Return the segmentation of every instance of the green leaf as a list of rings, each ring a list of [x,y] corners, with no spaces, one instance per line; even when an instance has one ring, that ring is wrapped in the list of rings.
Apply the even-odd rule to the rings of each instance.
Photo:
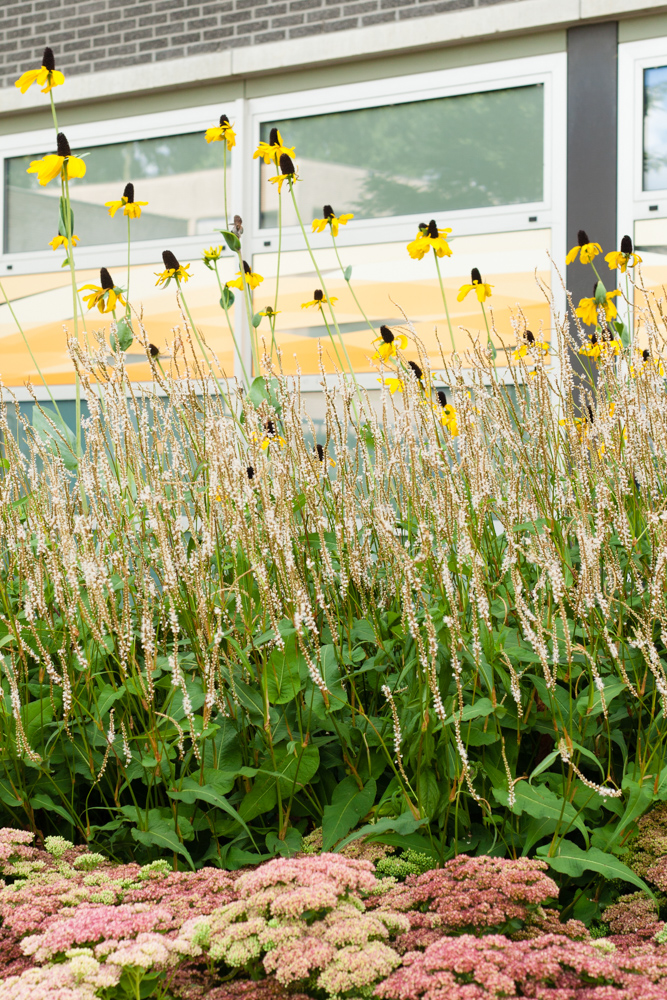
[[[586,851],[574,844],[567,841],[562,841],[559,846],[558,853],[555,857],[548,857],[548,845],[538,848],[537,853],[556,871],[574,877],[580,877],[586,871],[593,871],[610,880],[617,879],[634,885],[654,898],[653,894],[645,882],[626,865],[614,856],[593,847]]]
[[[262,317],[262,313],[258,312],[253,315],[252,320],[252,326],[257,329],[261,323]]]
[[[371,840],[376,840],[383,842],[385,833],[392,831],[402,836],[413,834],[416,829],[428,822],[426,818],[417,819],[408,811],[396,817],[383,817],[376,822],[367,824],[352,833],[336,846],[336,852],[339,852],[350,843],[361,837],[366,837]]]
[[[545,785],[532,785],[522,781],[515,784],[515,801],[512,809],[513,813],[520,816],[525,812],[529,815],[540,820],[547,819],[562,823],[561,828],[562,832],[573,826],[581,832],[587,844],[588,842],[588,832],[582,817],[578,815],[573,805],[554,793]],[[506,788],[493,788],[494,798],[503,805],[509,807],[509,796]]]
[[[74,819],[62,806],[55,802],[48,793],[41,792],[34,795],[30,800],[30,804],[33,809],[43,809],[47,811],[54,812],[66,821],[68,825],[74,825]]]
[[[590,684],[577,700],[577,710],[580,716],[591,715],[596,715],[602,712],[602,707],[601,692],[596,688],[594,684]],[[628,688],[625,683],[621,678],[607,678],[604,682],[604,696],[607,707],[611,704],[612,700]]]
[[[291,636],[286,643],[284,650],[274,649],[269,658],[265,671],[267,693],[270,703],[275,705],[288,703],[298,694],[302,687],[302,676],[307,674],[307,665],[305,659],[296,649],[295,636]]]
[[[222,293],[220,303],[223,309],[227,310],[232,306],[235,300],[234,294],[232,290],[226,286],[223,286]]]
[[[247,822],[273,809],[277,802],[277,786],[280,785],[281,796],[289,796],[299,791],[309,783],[319,768],[319,750],[314,746],[310,745],[302,748],[301,752],[279,754],[276,749],[275,771],[270,757],[264,760],[251,790],[242,801],[239,810],[240,816]]]
[[[349,775],[342,780],[334,790],[332,797],[331,804],[324,808],[322,824],[323,838],[323,851],[327,852],[331,850],[338,841],[345,837],[361,818],[368,813],[374,802],[376,790],[376,781],[371,778],[364,786],[363,790],[359,789],[357,782],[353,776]]]
[[[344,277],[347,283],[348,281],[349,283],[352,273],[352,266],[350,265],[344,269]]]
[[[597,305],[605,305],[606,301],[607,291],[605,286],[601,280],[598,280],[596,285],[594,297]]]
[[[229,249],[237,253],[241,248],[241,244],[239,238],[235,233],[225,230],[218,230],[222,235]]]
[[[145,846],[156,846],[179,854],[185,858],[193,871],[195,867],[189,852],[180,841],[174,829],[163,818],[150,815],[158,810],[150,810],[149,815],[149,830],[145,831],[135,828],[131,829],[132,838]]]
[[[175,800],[179,800],[191,805],[198,800],[213,805],[217,808],[222,810],[238,822],[250,836],[250,831],[236,809],[228,803],[223,794],[211,784],[200,785],[194,777],[185,777],[180,791],[168,791],[169,797]],[[221,787],[227,787],[227,791],[232,790],[234,783],[234,778],[229,778]]]
[[[67,223],[68,215],[67,210],[66,199],[62,196],[60,197],[59,212],[58,234],[68,239]],[[70,205],[69,212],[69,234],[74,234],[74,215]]]
[[[124,684],[115,690],[108,684],[97,693],[97,706],[100,722],[114,703],[122,698],[126,692]]]
[[[110,336],[110,342],[113,350],[127,351],[131,345],[134,339],[134,334],[130,323],[126,318],[122,318],[117,321],[115,334],[112,329]]]
[[[38,437],[47,448],[54,454],[60,454],[67,471],[76,471],[78,464],[78,460],[76,456],[76,440],[74,434],[56,411],[48,409],[48,417],[38,403],[33,407],[32,418],[32,423]]]

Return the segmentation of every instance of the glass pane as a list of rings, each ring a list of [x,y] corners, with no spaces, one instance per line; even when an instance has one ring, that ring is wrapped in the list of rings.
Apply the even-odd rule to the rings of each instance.
[[[65,327],[72,333],[72,295],[69,271],[3,277],[3,285],[42,372],[51,385],[73,385],[75,380],[72,362],[68,354]],[[143,308],[143,324],[150,342],[156,345],[164,355],[163,366],[167,372],[173,363],[174,327],[183,325],[172,283],[166,290],[155,286],[155,272],[163,270],[162,261],[158,264],[133,266],[131,276],[132,303],[138,311]],[[190,269],[193,277],[187,284],[187,301],[197,327],[227,375],[233,374],[234,362],[233,340],[224,313],[219,304],[220,294],[215,275],[199,261],[192,261]],[[6,386],[23,386],[28,379],[37,387],[41,380],[7,305],[0,306],[0,339],[2,343],[0,374]],[[131,377],[137,381],[152,380],[151,369],[140,346],[134,342],[126,357]],[[95,310],[85,312],[86,332],[104,330],[108,342],[110,316]],[[77,274],[79,288],[87,283],[99,284],[99,271],[80,269]],[[222,282],[231,279],[237,266],[230,255],[219,264]],[[126,285],[126,271],[122,268],[111,268],[112,278],[121,285]],[[190,368],[194,369],[191,348],[186,346],[186,357]],[[178,358],[180,374],[185,374],[182,353]],[[192,341],[192,347],[199,358],[200,352],[197,343]]]
[[[667,67],[657,67],[644,70],[644,136],[643,159],[643,190],[667,189]]]
[[[131,181],[135,184],[135,199],[149,203],[132,229],[133,241],[212,233],[215,228],[224,227],[223,143],[206,144],[203,132],[141,140],[94,147],[86,157],[86,177],[69,182],[74,214],[74,231],[85,245],[126,242],[128,220],[118,211],[112,220],[103,203],[120,199],[126,182]],[[48,242],[57,234],[60,190],[59,181],[40,188],[36,175],[26,173],[30,161],[44,154],[35,154],[6,160],[6,253],[47,249]],[[231,172],[228,168],[227,183],[230,191]],[[86,150],[74,150],[78,155]]]
[[[543,199],[543,85],[529,86],[263,123],[260,137],[268,142],[271,127],[279,127],[284,145],[296,148],[296,162],[302,179],[295,189],[304,220],[320,217],[324,203],[331,204],[337,213],[352,212],[361,219],[534,202]],[[262,164],[261,226],[277,226],[278,196],[274,185],[266,182],[276,168]],[[289,194],[283,200],[283,224],[297,225]]]
[[[638,351],[650,346],[647,326],[658,329],[658,350],[662,354],[664,350],[664,329],[661,318],[667,283],[667,218],[652,218],[645,220],[636,220],[634,228],[634,236],[635,248],[642,258],[642,264],[635,269],[627,268],[631,281],[636,281],[634,296],[634,304],[635,346]],[[618,298],[618,307],[622,319],[627,323],[628,306]],[[618,274],[619,286],[625,295],[629,289],[623,276]]]
[[[360,373],[378,371],[377,362],[371,361],[375,348],[371,343],[381,324],[406,329],[399,305],[412,322],[434,370],[442,369],[442,349],[449,356],[451,346],[432,252],[421,261],[409,259],[404,242],[348,247],[341,252],[343,267],[352,266],[351,284],[375,332],[370,331],[344,280],[333,250],[328,249],[314,252],[330,296],[339,298],[334,310],[352,367]],[[470,269],[478,266],[485,280],[493,285],[492,297],[486,304],[487,314],[503,340],[495,339],[499,354],[499,364],[503,364],[502,342],[509,347],[517,343],[511,319],[517,316],[519,307],[537,340],[551,340],[551,320],[549,306],[536,281],[536,275],[546,288],[550,288],[550,230],[533,230],[510,233],[462,237],[452,240],[453,256],[442,260],[441,266],[457,351],[462,354],[471,348],[471,336],[486,342],[486,331],[479,303],[472,293],[459,303],[456,296],[462,284],[470,282]],[[276,339],[285,373],[318,374],[320,344],[326,371],[332,372],[341,367],[318,308],[302,308],[302,303],[311,300],[318,281],[306,250],[285,253],[281,256]],[[254,256],[253,269],[264,276],[264,281],[254,293],[254,309],[258,311],[274,305],[277,253],[263,253]],[[271,354],[271,337],[266,318],[259,326],[261,356],[263,337],[267,355]],[[404,353],[407,359],[417,360],[420,354],[412,341]]]

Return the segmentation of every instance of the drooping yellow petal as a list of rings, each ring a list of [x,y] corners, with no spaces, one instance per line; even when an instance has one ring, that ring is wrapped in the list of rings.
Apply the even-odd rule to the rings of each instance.
[[[578,244],[569,251],[566,257],[566,264],[568,265],[574,262],[578,255],[581,248]]]
[[[55,70],[48,72],[47,70],[44,78],[37,77],[37,81],[40,85],[45,82],[46,86],[42,89],[41,93],[49,93],[53,87],[63,84],[65,80],[64,75],[59,70]],[[46,68],[42,67],[43,71]]]
[[[36,80],[40,73],[40,69],[35,70],[30,70],[23,73],[19,79],[15,81],[15,87],[19,88],[22,94],[25,94],[29,88]]]
[[[75,156],[69,156],[67,159],[67,175],[68,179],[81,178],[85,176],[86,170],[86,164],[83,159]]]
[[[107,207],[109,211],[109,216],[113,218],[117,210],[123,207],[123,203],[122,199],[117,201],[112,201],[105,203],[105,207]]]
[[[461,286],[461,287],[457,296],[457,301],[462,302],[465,298],[475,287],[471,284],[465,284]]]

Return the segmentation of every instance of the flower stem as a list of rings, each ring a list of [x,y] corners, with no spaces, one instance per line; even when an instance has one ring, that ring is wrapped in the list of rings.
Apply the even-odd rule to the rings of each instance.
[[[334,235],[331,230],[332,242],[341,271],[351,293],[356,305],[363,316],[371,332],[375,333],[375,329],[361,305],[351,285],[351,281],[345,275],[345,270],[343,267]]]
[[[127,218],[128,236],[127,270],[126,310],[126,316],[129,320],[130,314],[130,302],[129,298],[130,286],[130,262],[131,240],[131,222],[129,214]]]
[[[297,217],[309,254],[328,304],[334,326],[344,353],[350,373],[354,381],[357,382],[355,373],[352,366],[336,319],[334,310],[330,300],[323,277],[321,273],[308,239],[298,207],[294,191],[292,178],[289,175],[288,180],[290,192]]]
[[[180,295],[185,311],[198,345],[200,349],[221,396],[232,412],[231,404],[218,379],[214,371],[206,350],[202,342],[198,331],[193,319],[182,288],[179,278],[174,275]]]
[[[72,220],[70,207],[69,182],[67,168],[67,161],[64,162],[61,172],[61,182],[65,203],[65,225],[67,240],[68,258],[72,282],[74,337],[78,344],[79,339],[78,328],[78,300],[73,250]],[[76,370],[75,390],[76,394],[76,454],[80,459],[81,453],[81,400],[80,379]]]
[[[223,184],[224,196],[225,218],[225,226],[226,230],[229,230],[228,199],[227,201],[227,142],[225,137],[223,135]]]
[[[54,127],[57,136],[59,130],[56,111],[54,99],[52,90],[49,92],[51,109]]]
[[[440,269],[438,256],[434,251],[435,261],[441,293],[445,310],[452,348],[452,354],[456,352],[452,326],[449,312],[443,283]]]
[[[245,307],[252,354],[252,365],[255,376],[260,374],[259,358],[257,347],[257,337],[256,330],[252,322],[254,316],[250,289],[246,279],[243,257],[241,249],[237,251],[239,260],[240,274],[243,287]]]
[[[234,327],[229,315],[228,309],[224,302],[224,287],[222,284],[217,265],[217,259],[214,262],[216,276],[218,283],[221,296],[220,301],[223,307],[225,313],[237,356],[238,356],[246,386],[250,386],[250,381],[243,361],[243,357],[235,336]]]

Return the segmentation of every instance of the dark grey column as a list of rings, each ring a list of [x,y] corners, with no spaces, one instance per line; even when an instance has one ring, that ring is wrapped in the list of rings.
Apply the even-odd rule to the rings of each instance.
[[[618,26],[616,21],[570,28],[568,32],[567,244],[568,249],[576,244],[578,230],[585,229],[591,241],[601,244],[605,253],[617,248],[617,66]],[[567,268],[567,285],[576,308],[581,297],[591,297],[595,280],[590,266],[583,267],[578,261]],[[598,270],[608,290],[614,286],[616,276],[598,256],[603,265]]]

